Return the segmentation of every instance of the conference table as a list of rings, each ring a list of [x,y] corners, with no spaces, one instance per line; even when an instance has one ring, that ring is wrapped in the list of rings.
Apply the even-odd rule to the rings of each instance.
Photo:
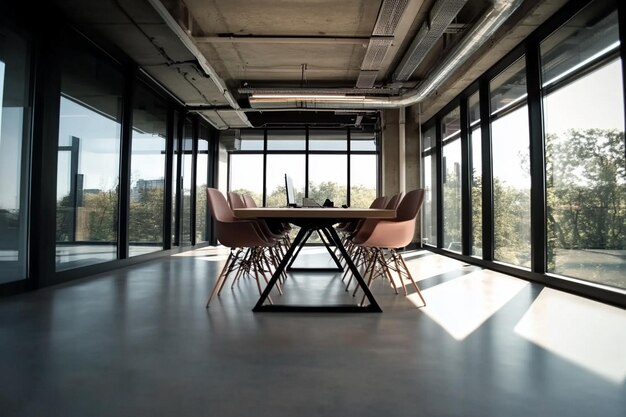
[[[383,312],[368,287],[350,255],[346,250],[333,225],[340,222],[355,221],[367,219],[390,219],[395,218],[396,214],[395,210],[381,209],[329,208],[246,208],[234,209],[234,215],[241,219],[259,219],[270,220],[293,224],[301,228],[281,260],[255,306],[253,312]],[[335,246],[339,251],[363,292],[369,304],[365,305],[267,305],[265,303],[271,291],[288,265],[293,261],[294,253],[302,246],[314,230],[327,238],[331,246]],[[333,257],[333,253],[329,251]]]

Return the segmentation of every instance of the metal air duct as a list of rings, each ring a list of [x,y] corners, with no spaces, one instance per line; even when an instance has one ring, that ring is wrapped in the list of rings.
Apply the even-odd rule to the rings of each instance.
[[[429,14],[427,21],[423,23],[415,37],[394,73],[392,77],[392,81],[407,81],[428,53],[442,36],[445,31],[462,8],[466,4],[467,0],[438,0],[433,6]]]
[[[319,98],[320,99],[309,98],[305,99],[289,98],[282,99],[272,98],[257,99],[252,96],[249,101],[254,109],[282,109],[286,110],[297,108],[322,109],[352,109],[356,110],[371,109],[380,109],[406,107],[418,103],[439,87],[447,79],[481,47],[516,10],[522,4],[523,0],[494,0],[492,7],[488,10],[441,62],[416,89],[400,97],[370,97],[354,98],[349,101],[341,102],[336,100]]]

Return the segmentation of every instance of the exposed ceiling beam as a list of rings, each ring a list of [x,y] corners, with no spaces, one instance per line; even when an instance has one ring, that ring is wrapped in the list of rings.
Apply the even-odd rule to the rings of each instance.
[[[342,44],[367,46],[371,37],[338,37],[316,36],[295,37],[285,36],[269,36],[247,35],[218,35],[216,36],[193,37],[196,43],[220,43],[243,44],[318,44],[322,45],[326,44],[333,45]]]

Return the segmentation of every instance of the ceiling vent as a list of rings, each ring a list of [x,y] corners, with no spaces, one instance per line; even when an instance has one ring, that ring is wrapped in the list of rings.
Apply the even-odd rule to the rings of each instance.
[[[369,42],[366,53],[361,66],[361,70],[374,71],[379,70],[388,51],[393,41],[393,37],[372,37]]]
[[[422,25],[397,68],[392,77],[393,81],[407,81],[415,71],[427,54],[441,37],[461,9],[466,4],[467,0],[438,0],[433,6],[426,21]]]
[[[374,36],[393,36],[404,11],[408,3],[408,0],[384,0],[379,11],[378,17],[372,34]]]
[[[356,85],[357,88],[362,88],[369,89],[373,88],[379,71],[365,71],[361,70],[359,74]]]

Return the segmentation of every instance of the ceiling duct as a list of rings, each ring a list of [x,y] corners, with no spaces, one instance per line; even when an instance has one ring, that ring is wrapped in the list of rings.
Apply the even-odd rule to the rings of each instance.
[[[357,89],[369,89],[373,88],[379,71],[365,71],[361,70],[359,74],[356,85]]]
[[[468,0],[438,0],[433,6],[426,21],[423,23],[397,68],[392,77],[393,81],[407,81],[428,53],[443,35],[446,30],[463,7]]]
[[[417,88],[399,97],[364,97],[360,100],[354,99],[349,102],[342,103],[334,100],[316,99],[299,99],[288,98],[284,100],[278,100],[256,99],[253,95],[249,100],[254,109],[292,109],[296,108],[323,109],[350,109],[354,110],[396,108],[409,106],[418,103],[439,87],[463,64],[484,45],[497,30],[518,8],[524,0],[494,0],[492,6],[466,34],[441,62],[420,84]]]
[[[407,5],[408,0],[384,0],[381,5],[374,28],[373,27],[372,36],[368,44],[366,53],[361,66],[361,70],[357,82],[357,88],[373,88],[379,71],[381,68],[386,55],[393,43],[395,31]]]
[[[383,61],[391,45],[392,45],[393,37],[372,37],[369,42],[366,53],[361,66],[361,70],[376,71],[380,69]]]
[[[404,11],[408,3],[408,0],[384,0],[379,11],[378,17],[372,33],[373,36],[393,36]]]

